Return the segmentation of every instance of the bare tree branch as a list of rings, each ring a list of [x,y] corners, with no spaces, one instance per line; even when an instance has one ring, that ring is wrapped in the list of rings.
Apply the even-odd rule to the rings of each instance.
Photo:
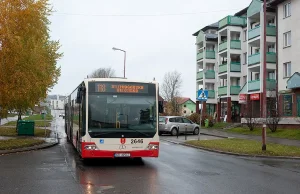
[[[179,97],[182,84],[182,80],[181,75],[179,72],[175,71],[171,72],[169,72],[164,75],[164,80],[161,89],[161,95],[168,103],[169,101],[169,112],[172,112],[170,113],[176,115],[178,114],[180,110],[178,109],[176,97]]]
[[[269,100],[267,104],[268,118],[266,120],[267,126],[271,131],[272,132],[276,132],[280,119],[281,121],[281,116],[279,110],[279,97],[277,92],[275,91],[271,91],[271,94]]]
[[[100,68],[91,73],[92,74],[88,76],[91,78],[106,78],[115,77],[115,70],[109,67],[110,68]]]

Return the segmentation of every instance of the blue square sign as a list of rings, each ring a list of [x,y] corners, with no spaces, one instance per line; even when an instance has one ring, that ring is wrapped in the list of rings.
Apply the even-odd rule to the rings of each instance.
[[[198,95],[197,100],[202,101],[207,101],[208,95],[208,90],[204,90],[200,89],[199,91],[198,89]]]
[[[104,139],[100,139],[100,144],[104,144]]]

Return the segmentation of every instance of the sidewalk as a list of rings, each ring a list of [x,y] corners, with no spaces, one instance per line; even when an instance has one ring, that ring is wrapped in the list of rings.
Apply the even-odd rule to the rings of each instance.
[[[179,135],[177,139],[177,136],[165,135],[161,135],[160,138],[162,140],[178,144],[183,143],[186,141],[194,140],[198,140],[198,135],[187,134],[186,139],[185,141],[185,135]],[[201,133],[200,134],[200,140],[208,140],[221,139],[221,137],[217,137],[209,135],[205,135]]]
[[[208,135],[214,135],[226,137],[231,138],[235,138],[244,139],[261,141],[261,136],[249,135],[236,134],[232,133],[228,133],[224,131],[213,129],[207,130],[209,129],[201,129],[201,133]],[[280,138],[270,137],[267,136],[266,140],[268,144],[268,142],[285,145],[294,146],[300,147],[300,141],[298,140],[293,140]]]

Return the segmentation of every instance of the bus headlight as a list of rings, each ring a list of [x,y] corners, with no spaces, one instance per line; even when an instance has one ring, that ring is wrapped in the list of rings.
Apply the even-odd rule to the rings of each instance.
[[[85,145],[84,148],[86,150],[97,150],[97,149],[96,145]]]
[[[159,145],[157,144],[150,143],[147,148],[149,150],[158,150],[159,149]]]

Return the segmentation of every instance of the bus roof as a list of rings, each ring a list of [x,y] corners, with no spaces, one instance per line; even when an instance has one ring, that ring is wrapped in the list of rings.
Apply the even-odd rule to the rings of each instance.
[[[125,78],[115,77],[117,78],[85,78],[84,81],[91,82],[105,81],[109,81],[114,82],[114,81],[121,82],[131,82],[146,83],[153,83],[155,84],[159,82],[155,81],[149,81],[133,80]]]

